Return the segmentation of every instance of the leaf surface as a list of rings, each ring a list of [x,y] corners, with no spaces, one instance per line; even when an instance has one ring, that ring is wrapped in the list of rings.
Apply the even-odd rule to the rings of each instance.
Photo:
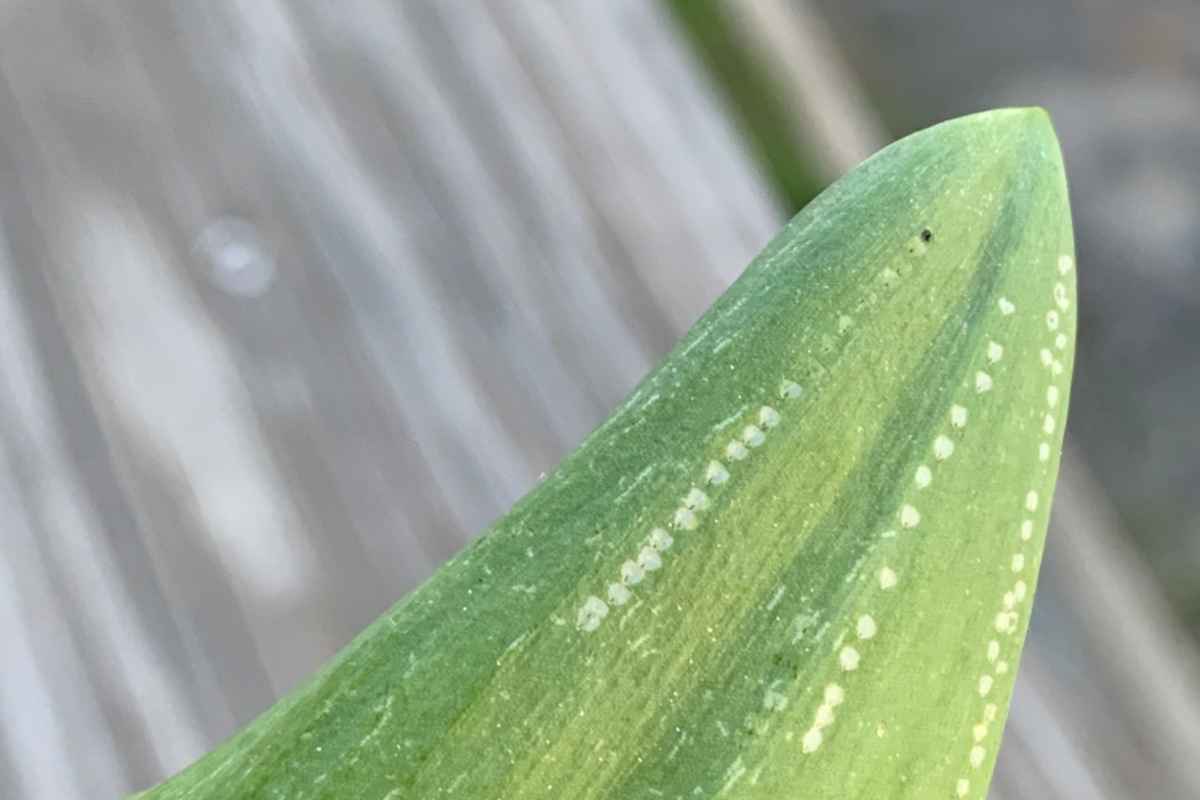
[[[316,677],[221,747],[144,798],[576,798],[983,798],[987,793],[1030,612],[1066,420],[1076,321],[1072,233],[1062,161],[1049,119],[1038,109],[1004,109],[953,120],[904,138],[861,165],[798,214],[615,413],[509,514],[362,634]]]

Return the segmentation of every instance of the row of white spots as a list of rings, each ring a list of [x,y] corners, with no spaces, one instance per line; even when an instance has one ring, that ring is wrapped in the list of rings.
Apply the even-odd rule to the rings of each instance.
[[[662,569],[663,555],[674,543],[674,539],[666,529],[658,527],[651,530],[634,559],[625,560],[619,568],[619,579],[609,584],[606,591],[607,600],[595,595],[586,597],[577,612],[576,627],[586,633],[598,629],[613,607],[624,606],[633,599],[632,587],[640,584],[647,574]],[[724,454],[735,462],[749,458],[751,449],[760,447],[766,440],[766,432],[781,424],[782,416],[774,407],[764,405],[757,411],[756,424],[746,424],[738,438],[731,440],[724,449]],[[671,524],[676,531],[691,532],[699,527],[702,514],[710,508],[711,502],[705,491],[693,485],[682,499],[673,514]],[[724,484],[731,478],[730,470],[721,461],[714,459],[705,466],[703,483],[715,487]],[[777,394],[784,401],[802,397],[803,389],[797,382],[784,379],[778,388]]]
[[[1034,521],[1026,517],[1021,524],[1017,549],[1012,553],[1009,565],[1012,572],[1018,576],[1011,589],[1005,592],[1001,599],[1001,608],[994,619],[993,628],[999,634],[1014,635],[1019,627],[1018,606],[1028,598],[1028,585],[1020,576],[1026,568],[1026,555],[1022,546],[1032,538]],[[1002,657],[1002,642],[992,637],[986,644],[985,657],[991,671],[982,673],[977,680],[977,690],[981,698],[987,699],[999,677],[1009,673],[1009,662]],[[972,727],[972,740],[967,759],[971,769],[980,769],[986,760],[987,754],[984,744],[998,711],[996,703],[985,703],[981,721]],[[1053,288],[1053,301],[1058,310],[1051,308],[1045,318],[1047,327],[1054,336],[1054,349],[1064,351],[1069,341],[1064,333],[1055,333],[1060,325],[1059,311],[1065,313],[1070,307],[1066,285],[1059,281]],[[1051,413],[1059,406],[1061,389],[1052,382],[1065,371],[1052,349],[1044,348],[1039,351],[1040,363],[1052,373],[1044,398]],[[1036,488],[1030,488],[1024,498],[1024,510],[1033,515],[1039,508],[1040,496]],[[963,776],[956,780],[955,793],[958,798],[966,798],[971,790],[970,778]],[[1054,413],[1044,414],[1041,430],[1048,437],[1056,431],[1057,423]],[[1073,259],[1065,254],[1058,257],[1057,266],[1060,275],[1066,275],[1073,267]],[[1050,441],[1040,441],[1038,447],[1038,461],[1043,464],[1049,461],[1051,450]],[[1005,314],[1011,313],[1001,300],[1001,311]]]
[[[845,693],[840,685],[832,683],[826,686],[823,693],[823,701],[815,713],[812,725],[802,738],[802,753],[815,753],[821,746],[823,739],[823,730],[833,724],[835,720],[835,709],[845,701]]]
[[[991,701],[984,705],[981,720],[972,726],[971,743],[967,759],[971,769],[980,769],[988,756],[984,743],[998,712],[998,706]],[[986,645],[986,659],[993,672],[984,672],[978,677],[976,689],[980,697],[986,699],[990,695],[998,677],[1007,673],[1009,669],[1008,663],[1001,658],[1001,643],[993,637]],[[997,615],[995,627],[998,633],[1014,634],[1017,627],[1017,614],[1014,608],[1017,602],[1017,592],[1006,592],[1003,602],[1005,610]],[[962,776],[957,779],[955,790],[957,797],[966,797],[970,791],[971,783],[968,777]],[[1023,600],[1026,591],[1022,589],[1019,594]]]
[[[968,754],[968,761],[974,769],[980,767],[987,756],[982,744],[987,735],[989,722],[985,716],[985,720],[974,725],[972,731],[974,742]],[[993,627],[1000,633],[1015,631],[1017,624],[1016,612],[1012,610],[1012,604],[1007,604],[1005,609],[996,616]],[[994,676],[984,672],[978,677],[976,686],[979,696],[985,699],[991,692],[995,682]],[[981,393],[992,388],[993,383],[990,376],[981,371],[976,373],[976,390]],[[962,798],[969,794],[971,786],[970,778],[962,776],[956,780],[955,791],[956,796]],[[998,659],[1000,652],[1000,643],[993,638],[987,645],[987,660],[990,665]],[[994,342],[989,342],[986,357],[989,363],[997,363],[998,358],[993,358],[994,353],[1002,356],[1003,348]],[[1015,312],[1015,306],[1004,298],[1000,298],[999,305],[1002,315],[1007,316]],[[989,704],[989,708],[995,709],[994,704]]]
[[[1019,626],[1019,615],[1016,607],[1027,598],[1027,584],[1018,578],[1012,590],[1006,591],[1001,600],[1001,609],[996,615],[993,626],[996,634],[1015,635]],[[990,638],[986,645],[985,656],[991,672],[983,672],[978,678],[976,687],[980,698],[988,698],[998,678],[1008,673],[1010,664],[1002,658],[1002,644],[995,638]],[[986,759],[987,753],[984,743],[998,710],[997,704],[989,702],[984,706],[982,719],[972,727],[972,741],[968,754],[968,763],[972,769],[980,769]],[[1025,565],[1025,554],[1019,550],[1011,557],[1011,568],[1014,573],[1023,572]],[[965,798],[970,790],[970,779],[961,776],[956,783],[956,796]],[[1023,520],[1021,531],[1021,541],[1027,541],[1032,535],[1032,520]],[[1036,492],[1031,491],[1026,498],[1025,507],[1037,506]]]
[[[968,761],[972,767],[977,769],[981,767],[986,757],[986,751],[981,743],[988,737],[991,723],[995,720],[999,707],[993,703],[987,703],[985,707],[982,721],[974,725],[972,731],[974,744],[968,752]],[[956,797],[963,798],[969,794],[971,787],[970,779],[964,776],[957,779],[955,787]]]
[[[833,723],[835,702],[831,704],[827,688],[826,700],[817,710],[813,724],[803,737],[802,746],[803,753],[812,753],[819,749],[823,740],[823,729]],[[845,673],[857,670],[862,660],[857,646],[851,645],[839,645],[838,664]],[[955,440],[944,434],[939,434],[933,441],[932,452],[935,462],[945,462],[955,453]],[[921,515],[915,505],[903,502],[897,512],[900,529],[916,529],[921,524]],[[855,632],[860,642],[870,640],[878,631],[877,623],[871,615],[865,613],[856,621]],[[949,410],[949,421],[952,428],[961,431],[966,427],[969,417],[968,408],[954,403]],[[877,574],[880,589],[886,591],[895,588],[898,582],[897,574],[889,566],[883,566]],[[926,489],[933,481],[933,471],[927,464],[920,464],[914,474],[914,482],[918,490]],[[975,376],[975,391],[981,395],[993,389],[993,377],[980,369]],[[986,359],[991,364],[998,364],[1004,357],[1004,346],[993,340],[986,346]],[[1006,316],[1016,312],[1016,306],[1006,298],[1000,298],[999,303],[1000,312]],[[990,692],[993,678],[979,681],[981,695]],[[965,796],[969,790],[969,781],[961,779],[957,788],[959,796]],[[834,683],[829,686],[836,690],[837,703],[844,701],[844,692]],[[893,529],[880,534],[882,538],[893,538],[897,535]],[[972,759],[977,758],[982,762],[983,755],[972,753]]]
[[[833,724],[835,720],[834,709],[845,700],[845,691],[837,684],[829,684],[824,691],[823,701],[815,713],[812,725],[802,737],[802,753],[809,754],[816,752],[820,747],[824,738],[823,730]],[[865,613],[859,616],[854,627],[854,634],[859,644],[844,644],[844,636],[835,646],[838,652],[837,658],[840,669],[845,672],[855,672],[859,667],[863,658],[858,647],[874,638],[878,632],[878,624],[872,615]],[[893,589],[898,583],[897,575],[889,566],[883,566],[877,574],[880,589],[886,591]]]
[[[859,668],[862,658],[859,648],[862,643],[874,638],[878,631],[878,624],[870,614],[862,614],[858,619],[853,630],[860,645],[839,643],[837,657],[839,666],[843,672],[854,672]],[[802,738],[802,752],[813,753],[822,745],[824,729],[834,722],[833,706],[826,695],[826,701],[818,709],[812,725]],[[931,445],[934,462],[945,462],[955,453],[954,439],[944,434],[938,434]],[[918,509],[910,503],[904,502],[897,511],[897,517],[901,530],[912,530],[920,525],[922,518]],[[964,405],[952,404],[948,416],[951,427],[959,431],[966,427],[969,415]],[[885,565],[878,571],[877,576],[880,589],[886,591],[894,589],[898,583],[897,573],[890,567]],[[914,474],[914,483],[919,491],[931,485],[934,473],[928,465],[920,464]],[[987,373],[979,372],[976,376],[976,390],[981,393],[992,389],[992,379]],[[1003,346],[993,341],[987,348],[989,362],[998,363],[1003,357]],[[896,538],[896,530],[887,530],[880,535],[882,539]],[[1006,299],[1001,306],[1007,314],[1016,309]],[[844,692],[835,685],[830,685],[837,689],[838,703],[844,699]]]
[[[1052,373],[1051,383],[1047,386],[1045,398],[1048,411],[1043,419],[1043,432],[1048,436],[1054,433],[1056,426],[1056,420],[1053,414],[1059,406],[1061,396],[1059,387],[1053,383],[1054,378],[1061,376],[1064,371],[1064,365],[1053,355],[1047,365]],[[1055,305],[1065,314],[1070,307],[1069,292],[1065,284],[1061,281],[1054,284],[1053,297]],[[1057,272],[1064,277],[1073,269],[1074,261],[1071,255],[1061,254],[1057,260]],[[1051,454],[1051,444],[1047,441],[1041,441],[1038,447],[1038,458],[1040,462],[1048,462]],[[1056,332],[1054,338],[1054,349],[1065,350],[1069,342],[1068,336],[1062,332]],[[1058,313],[1051,309],[1047,314],[1047,326],[1052,333],[1058,329]],[[1022,533],[1022,540],[1027,541],[1029,537],[1023,526]]]

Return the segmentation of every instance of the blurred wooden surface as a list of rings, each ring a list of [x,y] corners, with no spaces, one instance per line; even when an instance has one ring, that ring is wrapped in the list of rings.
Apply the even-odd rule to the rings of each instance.
[[[149,0],[15,0],[0,7],[0,511],[5,519],[0,582],[0,797],[112,798],[175,771],[263,710],[505,509],[589,432],[720,292],[783,220],[703,76],[657,6],[636,0],[577,4],[275,0],[154,3]],[[1155,721],[1136,726],[1150,687],[1073,654],[1122,641],[1113,618],[1081,631],[1066,618],[1038,622],[996,786],[1003,798],[1120,797],[1155,776],[1155,798],[1198,796],[1173,758],[1155,762]],[[1116,696],[1125,704],[1097,729],[1093,699]],[[1037,650],[1068,627],[1079,648]],[[1134,748],[1122,732],[1147,731]],[[1096,767],[1093,754],[1124,756]],[[1076,608],[1069,594],[1048,605]]]

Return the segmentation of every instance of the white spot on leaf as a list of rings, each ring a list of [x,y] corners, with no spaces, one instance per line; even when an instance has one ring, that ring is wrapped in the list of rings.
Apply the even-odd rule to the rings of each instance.
[[[712,485],[719,485],[728,481],[730,474],[725,466],[719,461],[714,460],[709,462],[705,474],[705,478],[708,483]]]
[[[898,581],[896,573],[890,568],[885,566],[879,571],[878,576],[879,584],[881,589],[886,590],[892,589],[896,586]]]
[[[932,473],[928,466],[924,465],[920,465],[916,470],[914,478],[916,484],[919,489],[923,489],[929,486],[932,480]]]
[[[673,544],[673,537],[665,530],[661,528],[654,528],[649,535],[648,540],[651,547],[661,552],[668,550]]]
[[[749,425],[744,428],[741,439],[748,447],[755,448],[762,445],[765,440],[765,435],[761,429],[753,425]]]
[[[1054,300],[1059,309],[1065,312],[1069,307],[1069,299],[1067,287],[1061,282],[1055,284],[1054,291]]]
[[[779,691],[779,687],[783,684],[783,680],[777,680],[771,684],[768,688],[764,696],[763,705],[765,711],[782,711],[786,709],[789,701],[786,695]]]
[[[977,371],[975,378],[975,388],[978,393],[984,393],[990,391],[993,386],[993,381],[991,377],[988,373],[981,371]]]
[[[623,606],[631,599],[632,595],[631,591],[622,583],[611,583],[608,587],[608,598],[610,603],[615,606]]]
[[[609,606],[600,598],[593,595],[587,597],[579,610],[577,617],[577,628],[585,632],[590,632],[597,629],[609,612]]]
[[[652,547],[648,545],[641,549],[637,558],[638,564],[647,572],[652,572],[662,568],[662,562],[660,553]]]
[[[861,659],[859,652],[852,646],[844,646],[839,653],[838,659],[842,669],[847,672],[857,670]]]
[[[1015,305],[1006,298],[1001,297],[998,302],[998,306],[1002,314],[1006,316],[1010,315],[1015,312],[1016,308]]]
[[[685,507],[693,510],[700,511],[707,509],[710,504],[709,499],[705,493],[699,489],[693,487],[682,501]]]
[[[698,527],[699,521],[695,512],[688,508],[682,507],[675,511],[673,519],[673,524],[677,529],[690,531],[694,530]]]

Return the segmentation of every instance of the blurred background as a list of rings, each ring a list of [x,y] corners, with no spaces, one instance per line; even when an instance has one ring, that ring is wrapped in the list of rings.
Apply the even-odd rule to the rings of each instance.
[[[836,177],[891,139],[946,118],[998,105],[1045,105],[1054,115],[1072,181],[1082,315],[1068,445],[1031,635],[991,797],[996,800],[1200,798],[1200,350],[1200,5],[1182,0],[1016,0],[1006,3],[911,0],[580,0],[559,3],[445,0],[5,0],[0,3],[0,798],[107,798],[150,785],[183,766],[261,712],[494,519],[600,422],[792,213]]]

